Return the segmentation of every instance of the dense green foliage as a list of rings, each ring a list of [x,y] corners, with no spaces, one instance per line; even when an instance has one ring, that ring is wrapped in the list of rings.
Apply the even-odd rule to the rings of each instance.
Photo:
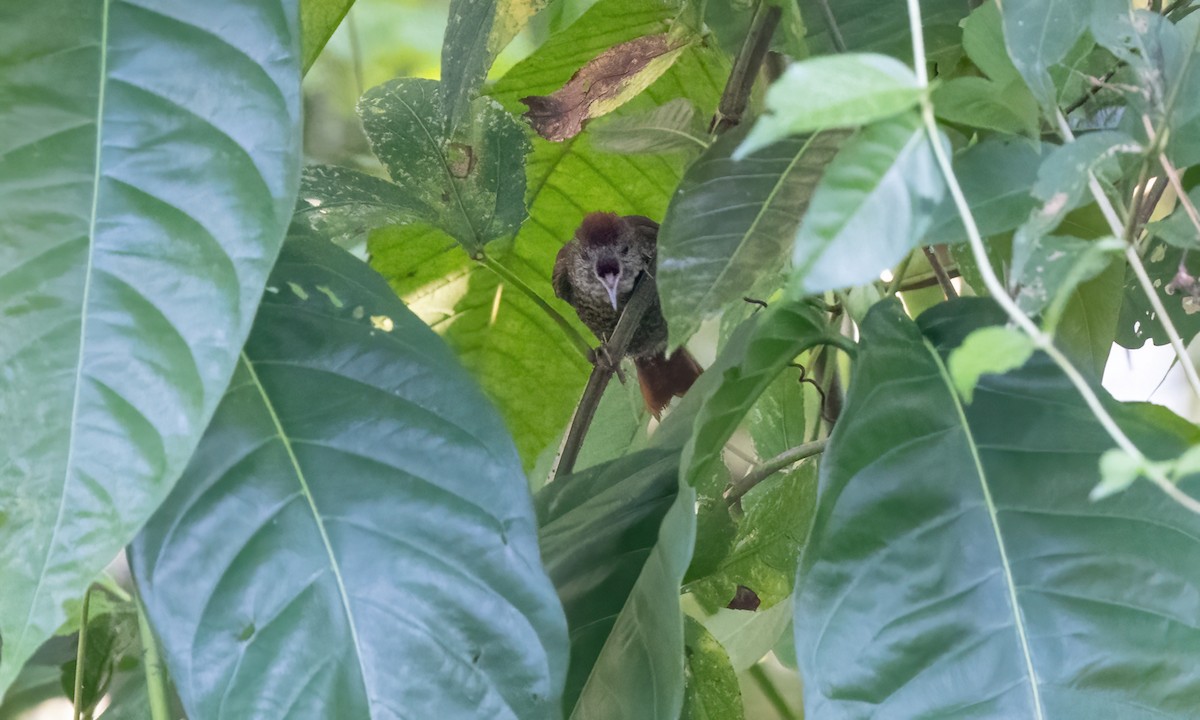
[[[361,10],[345,0],[217,0],[204,4],[44,0],[0,12],[0,720],[65,694],[81,717],[259,720],[402,717],[655,720],[841,718],[1190,718],[1199,715],[1200,427],[1160,406],[1116,401],[1101,383],[1113,346],[1170,345],[1196,403],[1200,381],[1184,348],[1200,331],[1200,175],[1200,17],[1190,0],[924,0],[449,0],[438,80],[397,76],[363,91],[354,108],[365,139],[332,162],[302,164],[301,81],[337,29]],[[655,276],[673,347],[688,343],[708,368],[660,422],[650,420],[632,383],[584,393],[594,339],[550,287],[555,255],[589,211],[647,215],[662,222]],[[556,462],[577,411],[597,410],[573,468]],[[504,59],[515,37],[528,54]]]

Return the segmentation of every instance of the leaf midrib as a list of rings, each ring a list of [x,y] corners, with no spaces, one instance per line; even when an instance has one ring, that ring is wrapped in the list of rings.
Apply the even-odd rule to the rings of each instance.
[[[98,90],[96,110],[95,149],[93,159],[92,200],[88,223],[88,249],[84,275],[84,283],[81,302],[78,360],[74,377],[74,390],[70,418],[67,430],[69,437],[61,494],[56,517],[41,565],[41,569],[30,600],[27,616],[15,645],[19,649],[23,647],[25,638],[31,625],[39,596],[44,585],[47,571],[59,531],[62,526],[66,507],[67,492],[76,449],[77,434],[75,430],[78,420],[83,373],[88,312],[95,253],[95,238],[98,210],[99,188],[102,176],[101,169],[103,130],[103,120],[107,74],[109,17],[112,0],[103,0],[103,8],[101,12],[100,61],[98,72]]]
[[[306,499],[330,562],[330,567],[336,582],[354,647],[356,661],[359,667],[366,696],[368,718],[374,718],[372,697],[374,697],[369,684],[367,670],[363,662],[363,651],[341,569],[320,513],[317,507],[303,470],[295,453],[291,440],[284,430],[282,423],[266,390],[260,380],[252,362],[243,350],[239,355],[240,362],[245,366],[279,437],[294,471],[302,493]]]
[[[966,417],[964,408],[946,367],[938,352],[926,338],[922,342],[936,365],[947,392],[953,404],[976,470],[976,474],[998,549],[1010,606],[1032,697],[1035,720],[1044,720],[1045,716],[1038,683],[1029,646],[1028,633],[1022,616],[1005,540],[998,521],[997,509],[990,491],[987,475],[984,470],[978,447]]]

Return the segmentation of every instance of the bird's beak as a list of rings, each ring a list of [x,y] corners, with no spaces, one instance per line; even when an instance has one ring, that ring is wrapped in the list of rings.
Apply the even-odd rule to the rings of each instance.
[[[618,273],[611,275],[606,275],[601,278],[601,282],[606,290],[612,306],[615,311],[618,307],[617,292],[620,276]]]

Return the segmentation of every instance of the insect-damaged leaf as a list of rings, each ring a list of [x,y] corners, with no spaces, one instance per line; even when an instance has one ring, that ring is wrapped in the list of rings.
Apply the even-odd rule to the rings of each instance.
[[[547,96],[529,96],[520,99],[529,109],[524,115],[543,138],[554,141],[569,139],[581,132],[585,120],[611,112],[646,88],[671,67],[688,43],[676,43],[665,33],[637,38],[610,48],[588,62],[560,89]]]

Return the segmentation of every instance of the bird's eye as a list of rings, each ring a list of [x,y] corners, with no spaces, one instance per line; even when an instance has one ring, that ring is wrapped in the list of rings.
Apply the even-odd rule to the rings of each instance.
[[[618,251],[622,254],[627,254],[629,249],[627,245],[621,245]]]

